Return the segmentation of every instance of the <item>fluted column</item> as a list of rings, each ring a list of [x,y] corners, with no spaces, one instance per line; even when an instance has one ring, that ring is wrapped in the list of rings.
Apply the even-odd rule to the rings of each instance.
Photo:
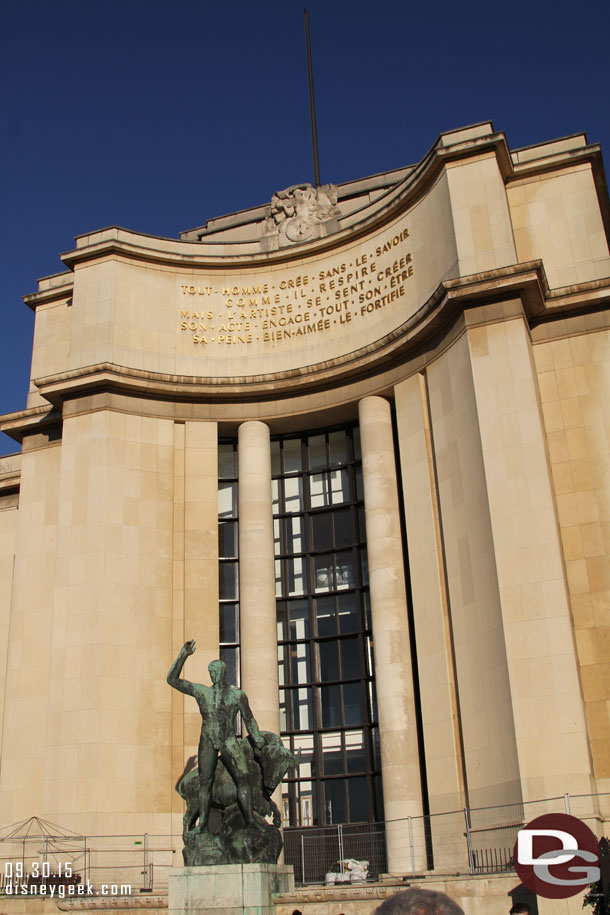
[[[238,437],[240,612],[241,665],[241,685],[247,696],[260,728],[279,733],[279,708],[273,527],[271,480],[270,433],[267,425],[258,421],[248,421],[239,426]]]
[[[421,786],[403,556],[390,405],[382,397],[370,396],[362,400],[359,406],[373,638],[375,653],[375,670],[381,749],[381,758],[389,873],[410,873],[412,865],[409,838],[408,817],[422,817]],[[417,841],[415,865],[418,870],[425,868],[425,847]]]

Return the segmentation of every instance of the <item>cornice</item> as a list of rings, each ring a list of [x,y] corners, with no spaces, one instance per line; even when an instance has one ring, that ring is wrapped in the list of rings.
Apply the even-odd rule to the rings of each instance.
[[[243,268],[283,264],[318,256],[376,231],[414,205],[438,178],[448,162],[489,154],[495,154],[502,174],[505,178],[512,173],[513,166],[504,133],[494,133],[446,146],[436,144],[418,165],[400,182],[372,204],[368,204],[357,211],[341,218],[344,227],[334,234],[315,240],[272,251],[261,251],[258,240],[242,242],[224,242],[186,241],[157,237],[129,231],[115,226],[77,237],[77,248],[61,255],[63,261],[71,269],[86,262],[111,256],[168,266],[225,270],[233,265]]]
[[[14,491],[19,488],[21,477],[21,471],[19,470],[6,474],[0,475],[0,494]]]
[[[50,427],[61,423],[61,414],[57,412],[51,404],[34,407],[11,413],[0,415],[0,428],[14,440],[21,442],[25,435],[30,435],[48,431]]]
[[[74,277],[72,273],[62,273],[51,276],[39,281],[40,286],[38,292],[23,296],[23,300],[28,307],[35,311],[38,306],[53,303],[63,300],[70,299],[73,293],[74,281]]]
[[[84,915],[93,911],[110,911],[108,912],[151,910],[161,913],[167,913],[168,900],[167,895],[157,895],[147,896],[96,896],[80,899],[76,898],[70,899],[66,898],[52,897],[55,904],[60,911],[71,912],[80,912]]]

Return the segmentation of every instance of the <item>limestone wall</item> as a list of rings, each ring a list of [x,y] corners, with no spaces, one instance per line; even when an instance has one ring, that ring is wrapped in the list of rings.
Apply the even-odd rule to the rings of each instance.
[[[576,326],[573,334],[538,343],[534,351],[568,585],[594,769],[598,779],[610,778],[610,722],[608,708],[610,697],[610,462],[609,444],[610,416],[610,338],[607,330],[582,334]]]

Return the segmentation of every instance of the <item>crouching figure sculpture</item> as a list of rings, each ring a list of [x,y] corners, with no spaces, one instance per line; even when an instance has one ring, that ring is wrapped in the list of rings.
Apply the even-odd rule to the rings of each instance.
[[[270,796],[288,769],[298,764],[298,758],[285,748],[277,734],[259,730],[244,692],[228,685],[225,663],[217,659],[208,665],[212,686],[205,686],[179,678],[186,659],[195,652],[195,641],[185,642],[166,679],[171,686],[196,699],[203,720],[197,759],[197,768],[185,773],[176,788],[188,806],[183,820],[184,862],[185,866],[238,863],[276,863],[282,847],[280,812]],[[249,737],[240,739],[235,733],[235,724],[238,712],[247,729]],[[212,808],[223,814],[220,828],[211,828],[210,813]],[[273,818],[273,824],[266,822],[267,815]]]

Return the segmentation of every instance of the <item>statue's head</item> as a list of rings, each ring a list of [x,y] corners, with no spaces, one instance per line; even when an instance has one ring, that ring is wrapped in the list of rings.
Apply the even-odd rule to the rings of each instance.
[[[222,683],[226,678],[226,664],[221,660],[217,659],[210,662],[208,666],[208,670],[213,684]]]

